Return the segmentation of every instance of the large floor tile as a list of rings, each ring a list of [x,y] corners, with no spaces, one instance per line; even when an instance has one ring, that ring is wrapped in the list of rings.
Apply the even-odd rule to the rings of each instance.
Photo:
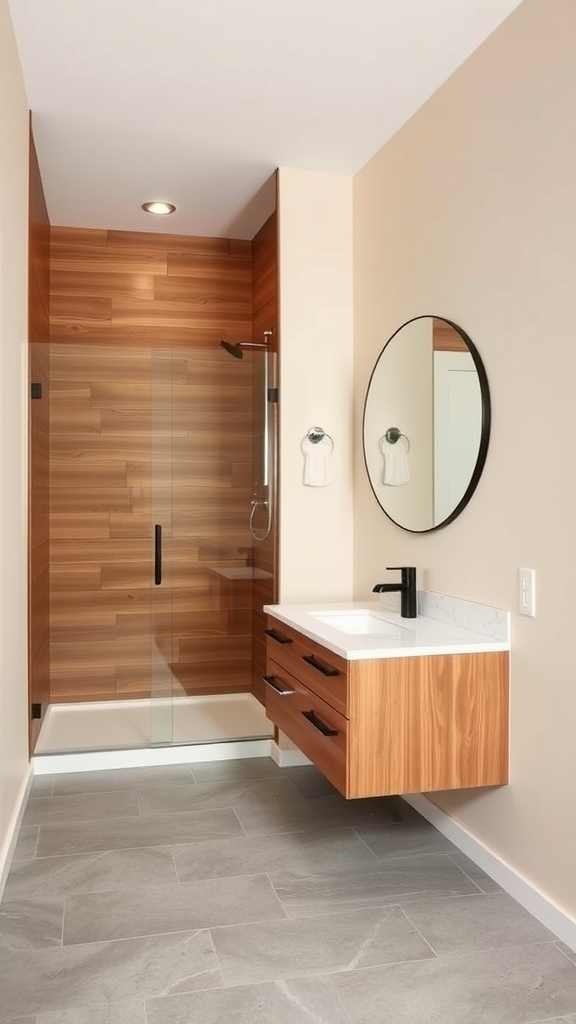
[[[298,795],[296,800],[271,800],[237,806],[236,809],[242,825],[248,835],[262,835],[298,831],[316,831],[327,828],[350,827],[360,823],[378,823],[396,821],[396,805],[393,801],[385,799],[375,799],[347,801],[339,797],[323,797],[312,800],[304,799]]]
[[[353,1024],[451,1024],[525,1024],[576,1011],[576,970],[552,944],[532,946],[520,946],[456,957],[444,957],[426,962],[401,964],[373,970],[348,972],[334,977],[334,983]]]
[[[126,1001],[142,1000],[148,997],[189,992],[221,986],[221,974],[208,931],[201,931],[137,939],[75,946],[24,953],[0,953],[0,1021],[4,1022],[16,1017]]]
[[[455,847],[448,852],[451,859],[474,883],[483,892],[489,894],[503,892],[502,886],[487,874],[469,858]]]
[[[148,767],[140,767],[104,770],[92,772],[82,772],[68,773],[55,776],[54,795],[62,795],[142,789],[182,784],[192,784],[194,780],[189,766],[185,764]]]
[[[41,857],[13,863],[7,881],[4,894],[4,899],[29,899],[47,893],[85,893],[117,889],[129,889],[168,884],[178,882],[171,847],[146,847],[116,851],[53,857]]]
[[[9,900],[4,897],[0,906],[0,950],[9,951],[41,949],[52,946],[62,946],[63,896],[40,895],[30,900]]]
[[[150,935],[238,923],[265,921],[286,917],[266,875],[209,880],[150,888],[145,890],[117,891],[66,897],[64,920],[64,945],[145,935]]]
[[[429,947],[409,923],[398,906],[380,909],[327,915],[321,918],[264,922],[257,927],[243,926],[216,928],[212,930],[213,941],[221,966],[225,985],[241,985],[298,976],[354,969],[399,961],[419,959],[434,956]]]
[[[243,1024],[350,1024],[350,1019],[343,1009],[329,979],[319,978],[301,978],[197,993],[187,996],[175,996],[164,999],[155,999],[147,1001],[147,1024]]]
[[[138,797],[141,814],[178,813],[196,809],[214,809],[239,806],[245,803],[260,805],[262,801],[285,798],[297,798],[298,794],[290,782],[282,778],[268,778],[266,779],[250,779],[225,782],[195,783],[185,786],[162,787],[139,792]]]
[[[12,863],[19,860],[33,858],[36,852],[39,834],[39,826],[21,827],[12,857]]]
[[[448,852],[455,849],[452,843],[440,833],[431,825],[422,819],[421,821],[409,821],[398,824],[390,824],[386,823],[382,825],[362,824],[355,825],[355,830],[358,835],[366,844],[376,857],[382,860],[407,856],[440,852]]]
[[[130,1002],[114,1003],[107,1006],[81,1007],[75,1007],[71,1009],[39,1014],[37,1020],[37,1024],[146,1024],[145,1007],[144,999]]]
[[[560,941],[557,941],[556,945],[561,952],[572,962],[576,965],[576,951],[567,946],[566,944]]]
[[[513,945],[553,942],[556,937],[507,894],[464,896],[445,900],[417,901],[403,907],[407,916],[439,956],[448,953],[464,952]]]
[[[230,838],[244,834],[237,817],[231,809],[193,811],[183,814],[173,814],[139,817],[111,818],[99,821],[70,822],[65,828],[58,826],[41,826],[35,856],[54,856],[141,847],[157,846],[174,843],[198,842],[207,839]]]
[[[335,831],[328,831],[249,837],[173,847],[173,852],[180,881],[185,882],[194,879],[218,877],[287,870],[294,876],[314,874],[320,864],[325,872],[357,868],[372,870],[378,865],[378,861],[351,829]]]
[[[576,1024],[576,1015],[570,1015],[572,1016],[567,1016],[550,1018],[546,1018],[544,1022],[541,1018],[539,1021],[531,1022],[529,1024]]]
[[[23,826],[50,824],[57,824],[111,817],[138,816],[139,812],[136,792],[133,790],[115,793],[95,793],[82,795],[56,796],[41,798],[31,798],[26,807],[23,820]]]
[[[58,777],[52,774],[49,775],[41,775],[33,777],[29,795],[31,797],[45,797],[52,796],[54,792],[54,781]]]
[[[254,758],[242,758],[220,761],[196,763],[189,765],[190,770],[195,781],[199,783],[212,782],[222,782],[239,781],[247,779],[282,778],[284,771],[269,757],[256,757]]]
[[[271,874],[271,880],[288,916],[312,916],[348,908],[376,907],[394,903],[401,903],[413,897],[428,894],[435,896],[455,896],[479,892],[475,886],[445,855],[437,854],[380,862],[379,866],[369,870],[354,869],[335,873],[323,872],[319,866],[317,873],[308,877],[295,877],[288,871]]]

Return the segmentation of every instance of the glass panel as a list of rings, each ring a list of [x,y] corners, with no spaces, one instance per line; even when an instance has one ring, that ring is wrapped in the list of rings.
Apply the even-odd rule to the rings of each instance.
[[[234,737],[234,718],[223,721],[227,694],[249,693],[251,670],[251,568],[252,546],[249,528],[250,499],[252,483],[252,354],[242,360],[235,359],[217,346],[174,351],[173,374],[173,488],[172,492],[174,645],[173,690],[175,701],[174,742],[211,741]]]
[[[151,537],[153,548],[151,579],[151,620],[150,643],[151,671],[151,699],[150,728],[152,745],[171,744],[173,739],[173,668],[174,660],[173,607],[173,538],[172,534],[173,476],[172,470],[173,450],[173,358],[170,350],[153,350],[151,365],[151,451],[150,480]]]

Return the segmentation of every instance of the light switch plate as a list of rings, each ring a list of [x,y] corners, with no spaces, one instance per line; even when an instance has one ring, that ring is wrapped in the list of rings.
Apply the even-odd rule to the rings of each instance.
[[[518,609],[521,614],[533,617],[535,616],[535,569],[519,568],[518,575]]]

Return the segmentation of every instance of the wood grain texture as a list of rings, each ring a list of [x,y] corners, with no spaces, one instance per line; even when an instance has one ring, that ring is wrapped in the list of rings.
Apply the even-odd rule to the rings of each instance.
[[[433,318],[433,351],[469,352],[468,347],[457,331],[444,321],[438,318]]]
[[[29,654],[29,702],[42,705],[43,712],[49,702],[50,694],[50,658],[49,579],[50,548],[49,529],[49,372],[48,346],[49,328],[50,226],[32,131],[30,135],[29,210],[29,380],[42,384],[42,398],[30,400],[29,559],[29,577],[28,594],[29,616],[28,638]],[[31,720],[30,745],[33,750],[41,720]]]
[[[237,467],[247,465],[251,477],[251,421],[252,381],[250,361],[236,366],[220,349],[179,350],[177,357],[147,348],[51,345],[51,371],[53,390],[51,438],[52,630],[52,701],[90,700],[146,696],[153,692],[150,645],[170,636],[170,683],[174,694],[246,691],[250,688],[251,602],[251,541],[248,529],[249,487]],[[160,606],[152,582],[154,520],[164,523],[164,586],[169,589]],[[246,569],[246,578],[228,578],[227,570]],[[172,431],[172,416],[177,419],[178,431]],[[202,412],[210,415],[202,430]],[[104,412],[113,413],[116,419],[103,419]]]
[[[268,717],[278,726],[336,787],[339,791],[346,794],[347,788],[347,768],[349,761],[348,743],[350,723],[329,705],[273,661],[269,661],[267,674],[283,687],[292,690],[286,695],[280,696],[271,685],[266,685],[266,707]],[[316,718],[316,726],[303,713],[312,713]],[[320,730],[322,726],[332,731],[334,735],[326,735]]]
[[[166,347],[181,346],[217,345],[222,336],[239,341],[252,335],[252,259],[250,243],[223,239],[192,238],[174,235],[53,227],[51,247],[52,290],[51,339],[57,342]]]
[[[276,512],[278,501],[278,455],[276,461],[276,471],[271,482],[272,518],[272,527],[266,540],[254,542],[253,551],[253,564],[259,576],[254,579],[252,629],[252,694],[265,704],[265,688],[262,679],[266,669],[265,617],[262,606],[277,602],[278,520]],[[271,347],[277,353],[279,349],[278,282],[278,235],[277,216],[275,212],[266,222],[253,239],[251,249],[253,268],[252,302],[253,318],[253,336],[255,340],[263,339],[265,331],[272,331]],[[257,447],[262,438],[262,405],[255,400],[252,430],[254,440],[253,463],[255,467],[259,464]],[[262,360],[254,360],[254,396],[258,394],[261,387]],[[274,445],[278,453],[278,410],[277,405],[274,409]]]
[[[260,426],[253,398],[260,370],[252,352],[240,363],[221,352],[220,339],[249,340],[258,332],[277,327],[276,220],[272,217],[253,242],[61,227],[52,228],[51,259],[51,490],[50,519],[53,551],[51,575],[53,700],[87,700],[147,696],[151,687],[151,648],[163,650],[173,693],[199,693],[250,689],[254,649],[264,670],[263,614],[256,612],[258,638],[253,641],[253,586],[260,606],[275,599],[275,578],[265,575],[252,582],[253,564],[275,570],[276,534],[254,550],[247,523],[253,484],[253,434]],[[151,583],[153,521],[164,518],[164,571],[171,597],[157,604]],[[242,576],[224,570],[242,569]]]
[[[267,634],[267,672],[270,672],[270,661],[279,665],[342,715],[349,717],[349,675],[351,663],[342,658],[271,616],[268,616],[268,627],[280,635],[281,640]],[[316,660],[316,667],[304,659],[312,657]]]
[[[508,780],[508,653],[492,653],[374,660],[350,663],[350,735],[348,797],[435,791],[505,784]]]
[[[267,638],[267,673],[293,692],[280,698],[272,686],[266,686],[266,713],[318,767],[347,798],[357,798],[500,785],[508,781],[509,654],[505,652],[346,661],[270,616],[267,624],[280,635]],[[302,700],[318,711],[320,718],[337,729],[339,738],[330,744],[310,731],[309,724],[301,721]],[[316,653],[322,664],[338,668],[339,676],[323,676],[302,660],[304,652]]]

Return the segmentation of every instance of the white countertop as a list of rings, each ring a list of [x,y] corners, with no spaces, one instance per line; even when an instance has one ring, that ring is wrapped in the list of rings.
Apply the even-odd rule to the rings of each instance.
[[[263,611],[299,631],[309,638],[319,643],[346,660],[353,660],[470,653],[484,653],[510,650],[510,641],[496,640],[483,634],[425,616],[420,615],[413,619],[402,618],[398,613],[385,608],[377,601],[362,602],[266,605]],[[351,634],[319,620],[314,615],[354,612],[363,611],[385,622],[386,636],[363,633],[359,635]]]

